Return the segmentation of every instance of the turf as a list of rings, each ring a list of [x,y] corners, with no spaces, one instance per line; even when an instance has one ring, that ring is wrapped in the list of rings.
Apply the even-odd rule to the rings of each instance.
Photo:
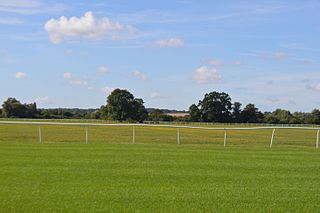
[[[230,212],[317,212],[320,208],[320,190],[319,186],[320,174],[320,153],[311,148],[276,148],[272,150],[265,148],[223,147],[215,145],[185,145],[181,146],[166,144],[101,144],[87,145],[72,143],[34,144],[11,143],[0,143],[0,212],[7,212],[114,212]]]
[[[38,127],[23,125],[0,125],[0,212],[317,212],[320,208],[320,152],[314,148],[315,131],[283,130],[276,133],[275,144],[272,149],[268,148],[271,134],[271,130],[255,131],[238,131],[228,132],[228,147],[223,147],[223,131],[181,130],[181,145],[176,145],[177,137],[176,129],[156,128],[136,128],[136,144],[132,144],[132,127],[89,128],[89,145],[84,143],[84,127],[68,127],[42,126],[43,144],[38,144]]]

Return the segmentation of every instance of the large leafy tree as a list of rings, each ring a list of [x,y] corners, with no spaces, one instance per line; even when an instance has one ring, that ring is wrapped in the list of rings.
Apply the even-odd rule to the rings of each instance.
[[[201,121],[201,114],[200,110],[197,105],[193,104],[189,107],[190,121],[195,122],[197,122]]]
[[[242,114],[241,105],[243,105],[239,102],[234,102],[232,106],[232,119],[233,121],[238,123],[242,122],[242,117],[241,112]]]
[[[242,116],[243,122],[252,123],[257,123],[262,121],[263,119],[263,114],[256,108],[254,104],[247,104],[243,110],[241,114],[242,114]]]
[[[12,117],[25,117],[26,111],[27,111],[26,106],[20,103],[21,102],[14,98],[9,98],[3,103],[2,107],[3,107],[2,111],[3,117],[11,118]]]
[[[106,115],[107,113],[107,117],[113,120],[117,120],[121,121],[128,120],[141,121],[145,120],[147,116],[147,112],[143,104],[143,100],[134,98],[133,94],[126,90],[120,89],[115,89],[107,98],[107,105],[105,109],[104,108]]]
[[[222,92],[223,93],[215,92],[216,91],[209,93],[205,94],[205,95],[202,101],[199,101],[198,107],[200,111],[201,115],[203,121],[212,122],[226,122],[230,121],[231,116],[231,112],[232,105],[230,96],[226,93]],[[190,106],[195,109],[193,110],[196,111],[196,109],[194,106]]]

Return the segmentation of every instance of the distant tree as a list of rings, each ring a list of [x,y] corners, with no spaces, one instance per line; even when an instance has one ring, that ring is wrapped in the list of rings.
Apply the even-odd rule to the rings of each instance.
[[[320,110],[316,109],[315,109],[311,112],[312,118],[312,123],[315,124],[320,124]]]
[[[175,118],[171,116],[166,114],[163,110],[157,109],[153,110],[150,114],[149,112],[149,120],[154,121],[173,121],[174,119]]]
[[[122,121],[127,120],[143,121],[146,117],[146,112],[147,114],[145,107],[144,107],[142,99],[135,99],[134,97],[129,91],[120,89],[115,89],[107,98],[107,102],[106,111],[109,119],[116,120]]]
[[[201,116],[202,118],[200,110],[197,105],[193,104],[189,107],[189,113],[190,115],[189,120],[193,122],[197,122],[201,121]]]
[[[20,103],[21,102],[14,98],[9,98],[2,104],[3,110],[2,108],[3,117],[9,118],[20,117],[25,117],[26,110],[26,106]]]
[[[235,122],[240,123],[242,122],[242,118],[241,113],[242,113],[241,106],[242,104],[239,102],[234,102],[232,106],[232,120]]]
[[[263,114],[256,108],[254,104],[247,104],[243,110],[241,114],[243,121],[243,122],[252,123],[257,123],[262,122],[263,118]]]
[[[232,104],[231,105],[231,100],[230,96],[226,93],[222,92],[223,93],[215,92],[210,92],[212,93],[205,94],[204,98],[201,102],[200,100],[198,106],[199,107],[202,117],[203,121],[212,122],[229,122],[231,117],[231,112],[230,112]]]
[[[293,120],[293,117],[289,110],[278,109],[266,116],[265,121],[269,123],[273,123],[286,124],[297,121],[297,119]]]
[[[148,117],[148,113],[145,107],[144,106],[144,101],[142,99],[136,98],[135,100],[134,98],[133,107],[133,114],[132,118],[133,120],[141,122],[147,119]]]

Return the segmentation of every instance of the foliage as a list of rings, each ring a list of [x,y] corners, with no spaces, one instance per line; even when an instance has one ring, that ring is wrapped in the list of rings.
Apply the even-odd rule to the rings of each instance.
[[[215,91],[210,93],[205,94],[203,100],[200,100],[197,106],[199,109],[201,116],[201,120],[202,120],[206,122],[227,122],[230,120],[231,114],[231,99],[229,95],[223,92],[222,93],[216,92]],[[194,106],[190,106],[195,110],[196,110]]]
[[[38,112],[37,111],[36,103],[28,104],[21,104],[17,99],[13,98],[9,98],[3,103],[2,108],[2,116],[6,118],[35,118]]]
[[[144,104],[143,100],[141,99],[134,98],[133,94],[126,90],[119,89],[115,89],[107,98],[107,103],[106,107],[107,117],[113,120],[122,121],[129,120],[138,121],[142,121],[146,119],[147,117],[147,112],[143,104]]]
[[[242,120],[243,122],[248,123],[259,123],[263,121],[263,114],[256,108],[254,104],[248,104],[243,110],[241,114]]]

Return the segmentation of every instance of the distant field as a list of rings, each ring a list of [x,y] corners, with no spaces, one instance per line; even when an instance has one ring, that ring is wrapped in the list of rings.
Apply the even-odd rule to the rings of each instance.
[[[14,141],[28,143],[37,143],[39,140],[38,131],[41,126],[42,138],[43,143],[65,142],[85,143],[85,126],[67,126],[45,125],[10,124],[0,124],[0,142]],[[133,127],[127,126],[103,126],[99,127],[93,126],[88,126],[88,139],[89,143],[98,144],[116,143],[117,144],[128,144],[133,142]],[[227,130],[227,146],[249,146],[268,147],[270,143],[272,133],[272,129],[264,129],[260,130]],[[135,127],[135,143],[144,144],[177,144],[177,129],[165,127]],[[315,147],[316,141],[317,130],[287,129],[277,129],[275,133],[274,146],[298,146]],[[224,137],[224,130],[184,129],[180,129],[180,138],[181,144],[210,144],[223,145]],[[213,127],[244,127],[237,125],[220,126],[216,125]]]
[[[181,129],[181,145],[177,145],[177,129],[160,127],[135,127],[136,144],[132,144],[132,127],[88,127],[89,137],[89,144],[85,145],[85,127],[41,125],[43,144],[38,143],[38,125],[6,125],[0,124],[0,212],[213,212],[317,212],[320,208],[320,187],[318,187],[320,178],[320,151],[315,149],[316,130],[276,130],[273,149],[269,148],[272,130],[235,130],[227,132],[227,147],[223,147],[224,130]]]

